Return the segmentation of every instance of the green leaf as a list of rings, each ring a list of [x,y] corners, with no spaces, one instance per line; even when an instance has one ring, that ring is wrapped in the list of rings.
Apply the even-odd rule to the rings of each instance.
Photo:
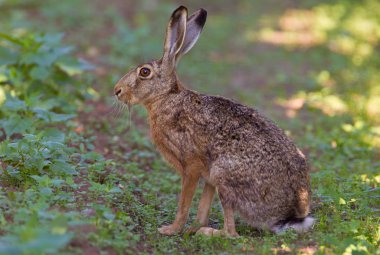
[[[49,123],[54,122],[59,122],[66,121],[75,117],[75,115],[73,114],[59,114],[43,109],[37,107],[32,109],[32,111],[37,115],[35,116]]]
[[[61,172],[67,174],[74,175],[72,174],[77,174],[77,171],[76,171],[74,166],[62,160],[56,160],[50,165],[50,169],[54,172]]]
[[[0,31],[0,38],[1,38],[10,42],[14,44],[16,44],[22,46],[23,46],[23,42],[22,40],[11,36],[11,35],[5,33],[1,33]]]
[[[36,41],[39,42],[43,43],[50,46],[54,46],[59,45],[60,41],[61,42],[64,35],[64,33],[59,33],[55,34],[44,34],[46,35],[36,37]]]
[[[28,52],[22,56],[21,63],[28,65],[36,64],[40,66],[49,66],[57,59],[55,55],[51,53],[45,52]]]
[[[72,50],[72,47],[49,48],[45,47],[41,47],[38,51],[34,52],[29,52],[25,54],[22,56],[21,63],[29,65],[36,64],[39,66],[49,67],[55,63],[58,59],[67,54]]]
[[[58,187],[60,187],[63,183],[64,185],[65,181],[60,179],[54,179],[52,180],[51,181],[52,185]]]
[[[86,61],[81,59],[68,59],[66,60],[61,62],[57,62],[57,65],[59,68],[70,76],[71,76],[82,73],[84,71],[88,70],[92,70],[95,68],[94,65],[93,65]]]
[[[31,119],[24,119],[17,115],[13,115],[13,117],[9,119],[0,121],[0,122],[4,129],[8,137],[15,133],[24,133],[24,132],[33,128],[33,123]]]
[[[4,104],[2,105],[1,109],[3,110],[5,109],[9,111],[14,111],[23,110],[27,107],[26,106],[25,102],[21,100],[16,97],[14,97],[9,94],[6,95],[6,100]]]
[[[75,117],[77,115],[73,114],[59,114],[51,112],[51,120],[54,122],[61,122],[69,120]]]
[[[37,181],[39,186],[44,187],[49,187],[52,182],[49,176],[47,175],[37,176],[39,175],[33,175],[30,177]]]
[[[32,78],[36,80],[40,80],[42,81],[47,79],[49,75],[49,71],[47,67],[39,66],[37,66],[33,68],[32,69],[30,72],[31,79]]]
[[[49,110],[60,105],[58,100],[57,100],[54,98],[49,98],[51,99],[44,100],[40,100],[38,105],[40,109],[41,108],[44,109]]]
[[[63,247],[67,245],[72,238],[74,233],[56,234],[51,233],[44,227],[37,228],[27,227],[19,230],[19,236],[9,234],[4,237],[0,237],[0,254],[41,254],[52,253],[56,252]]]
[[[103,215],[105,219],[112,221],[115,219],[115,214],[108,212],[104,212],[104,214]]]
[[[108,191],[111,193],[122,193],[123,192],[119,187],[115,187],[111,189]]]
[[[48,128],[39,133],[39,136],[43,138],[43,140],[48,141],[52,141],[60,143],[63,143],[65,139],[65,134],[61,131],[55,128]]]
[[[17,63],[18,57],[18,55],[14,52],[10,50],[7,48],[0,46],[0,66],[4,65],[8,65]]]
[[[60,149],[61,150],[66,147],[66,145],[62,143],[53,141],[46,141],[41,143],[43,144],[43,145],[51,149],[49,150],[49,154],[51,152],[50,150],[56,149]]]
[[[103,155],[100,154],[96,152],[89,152],[85,154],[82,154],[82,159],[85,160],[99,161],[104,160],[104,159]]]
[[[51,195],[53,193],[51,188],[47,187],[42,188],[40,189],[40,193],[43,195]]]

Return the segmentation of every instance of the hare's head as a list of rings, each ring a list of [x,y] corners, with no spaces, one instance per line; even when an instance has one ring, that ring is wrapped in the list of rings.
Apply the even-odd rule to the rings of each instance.
[[[187,53],[193,47],[199,36],[206,21],[207,13],[204,9],[200,9],[188,17],[187,7],[181,6],[172,13],[167,28],[164,46],[164,53],[162,58],[148,63],[143,64],[129,71],[115,86],[114,91],[117,98],[121,101],[128,104],[143,103],[149,103],[160,97],[177,90],[178,88],[176,73],[176,65],[181,56]]]

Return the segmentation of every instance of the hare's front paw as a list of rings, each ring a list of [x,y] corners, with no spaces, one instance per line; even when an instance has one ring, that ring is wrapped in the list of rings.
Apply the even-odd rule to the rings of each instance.
[[[158,228],[158,230],[161,234],[166,235],[174,235],[176,234],[181,230],[173,224],[171,225],[162,226],[161,228]]]

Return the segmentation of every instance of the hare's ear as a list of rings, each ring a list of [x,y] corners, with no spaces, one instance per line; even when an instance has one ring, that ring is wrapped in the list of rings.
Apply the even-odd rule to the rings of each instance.
[[[195,12],[188,18],[187,22],[185,39],[180,51],[179,52],[176,57],[177,62],[180,57],[188,52],[194,45],[197,41],[204,26],[207,18],[207,11],[201,8]]]
[[[168,64],[175,66],[175,58],[179,51],[180,51],[184,41],[186,33],[187,12],[187,8],[183,6],[180,6],[173,12],[170,19],[167,27],[165,43],[164,44],[164,61],[168,61]]]

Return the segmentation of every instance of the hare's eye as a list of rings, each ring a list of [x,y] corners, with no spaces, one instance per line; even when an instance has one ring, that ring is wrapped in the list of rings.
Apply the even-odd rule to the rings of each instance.
[[[147,77],[149,76],[151,72],[149,68],[143,67],[145,68],[141,68],[139,72],[140,76],[143,77]]]

